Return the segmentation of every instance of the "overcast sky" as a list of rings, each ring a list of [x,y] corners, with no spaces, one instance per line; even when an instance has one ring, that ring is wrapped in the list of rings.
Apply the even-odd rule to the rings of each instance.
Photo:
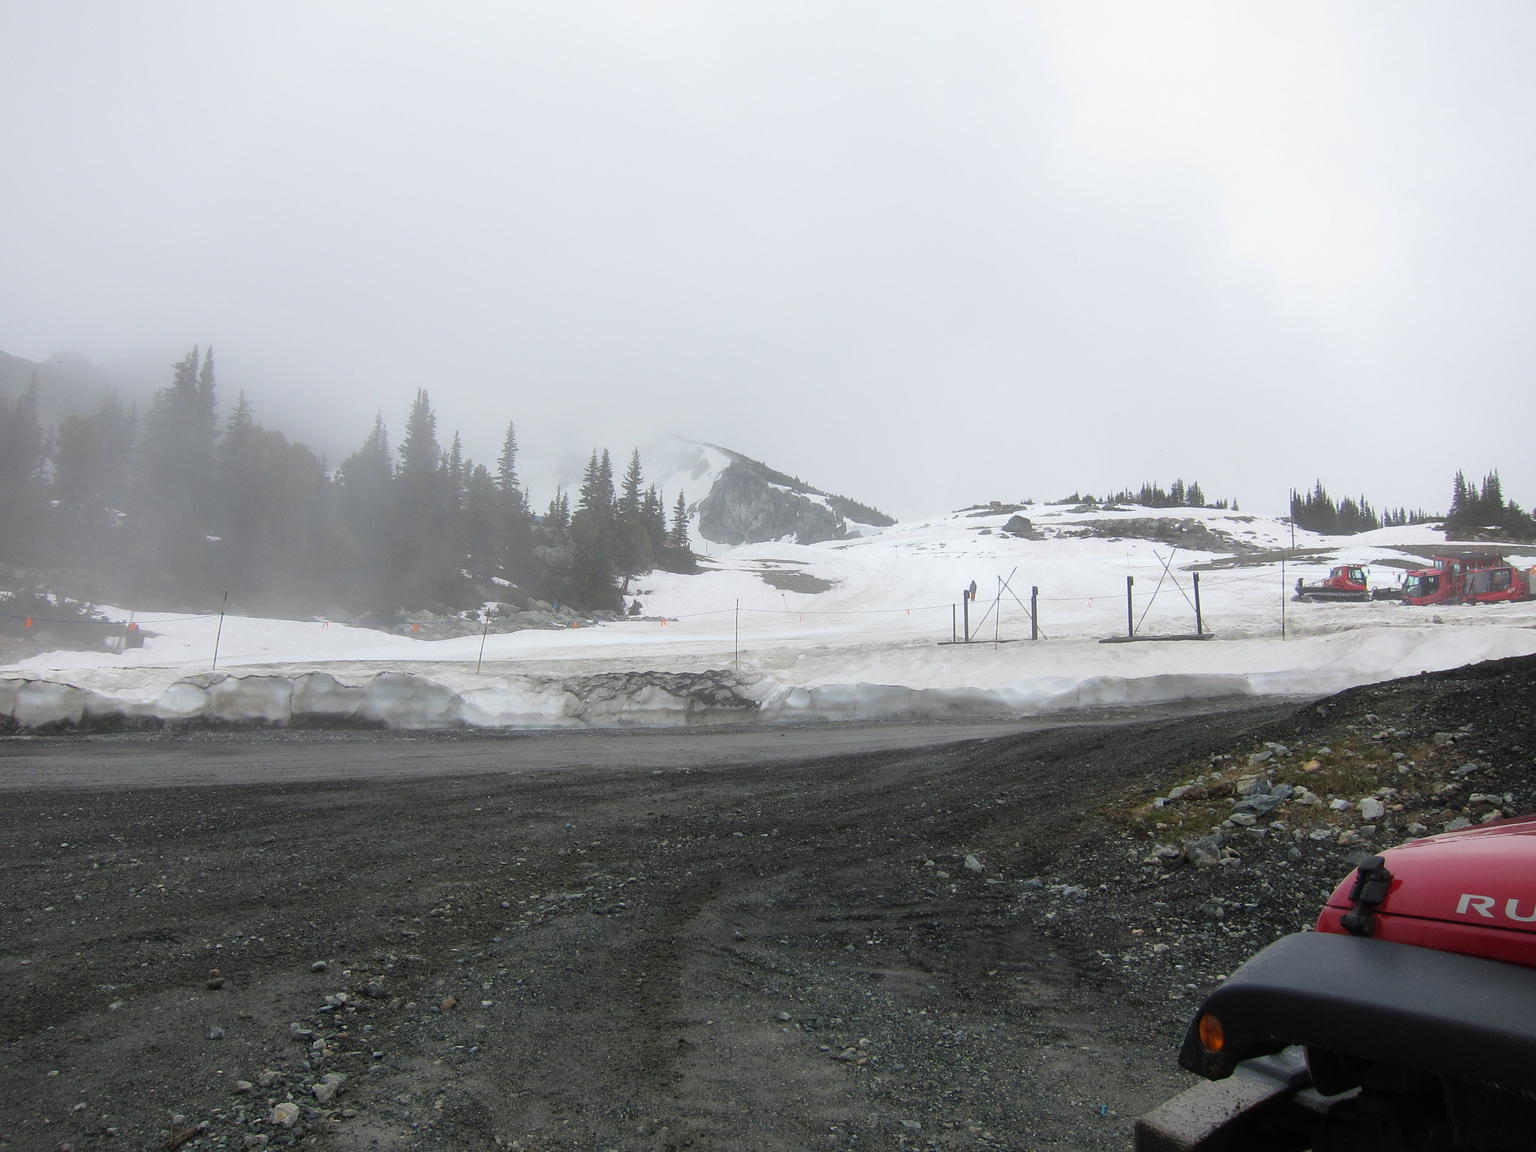
[[[725,445],[906,519],[986,499],[1047,498],[1183,476],[1257,511],[1282,511],[1287,487],[1321,478],[1333,493],[1444,510],[1454,470],[1501,470],[1507,496],[1536,505],[1536,234],[1536,4],[1508,3],[1047,3],[751,2],[217,3],[210,0],[29,3],[1,2],[0,350],[35,360],[69,349],[98,360],[177,357],[192,344],[215,345],[223,400],[245,388],[260,419],[333,454],[356,449],[380,409],[397,441],[415,388],[430,390],[444,441],[458,428],[472,457],[492,464],[507,420],[516,420],[528,479],[605,446],[617,457],[667,431]]]

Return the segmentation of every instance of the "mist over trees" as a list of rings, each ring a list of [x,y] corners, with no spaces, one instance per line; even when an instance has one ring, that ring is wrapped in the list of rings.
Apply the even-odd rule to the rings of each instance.
[[[630,579],[654,568],[693,570],[686,501],[679,491],[669,525],[663,495],[647,479],[636,449],[617,489],[610,454],[594,449],[574,511],[562,491],[544,516],[534,515],[518,474],[518,430],[509,422],[493,469],[466,457],[456,432],[444,444],[427,390],[415,393],[397,444],[381,412],[356,450],[332,470],[306,446],[261,425],[243,393],[221,419],[213,352],[194,349],[172,366],[171,379],[141,416],[108,391],[90,414],[64,416],[52,430],[41,426],[37,382],[17,397],[0,396],[0,560],[17,587],[56,588],[82,599],[115,600],[167,607],[209,605],[227,593],[246,610],[386,617],[402,609],[460,610],[492,599],[525,607],[535,598],[589,611],[621,611]]]

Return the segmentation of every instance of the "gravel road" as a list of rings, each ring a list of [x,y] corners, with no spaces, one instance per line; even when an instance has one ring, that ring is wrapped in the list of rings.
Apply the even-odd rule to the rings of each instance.
[[[188,1148],[658,1150],[1127,1148],[1132,1118],[1186,1084],[1171,1058],[1198,991],[1260,940],[1227,924],[1202,968],[1211,925],[1181,918],[1218,878],[1230,891],[1245,867],[1149,877],[1115,812],[1210,758],[1298,724],[1290,705],[984,735],[947,729],[939,746],[919,746],[923,728],[891,733],[897,746],[850,752],[826,729],[816,756],[808,738],[763,736],[736,750],[646,751],[629,736],[588,744],[557,767],[518,758],[527,740],[318,735],[302,741],[251,733],[2,741],[0,1007],[0,1149]],[[1159,916],[1183,926],[1161,960],[1116,963]],[[1050,886],[1071,877],[1095,892],[1064,913]],[[104,762],[138,757],[145,770],[103,780]],[[309,780],[299,766],[334,756],[343,769]],[[158,787],[168,764],[179,777],[236,782]],[[1149,888],[1175,903],[1153,913]],[[1318,898],[1309,887],[1285,915]]]

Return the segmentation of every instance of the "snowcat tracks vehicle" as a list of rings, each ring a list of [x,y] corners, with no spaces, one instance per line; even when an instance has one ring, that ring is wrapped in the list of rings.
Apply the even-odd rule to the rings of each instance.
[[[1365,569],[1359,565],[1340,565],[1332,568],[1328,577],[1319,583],[1307,584],[1298,578],[1293,599],[1302,602],[1351,602],[1370,601],[1372,597]]]
[[[1277,1152],[1286,1148],[1324,1152],[1495,1152],[1536,1147],[1536,817],[1417,840],[1368,859],[1333,892],[1313,931],[1286,936],[1254,955],[1202,1004],[1179,1052],[1180,1065],[1208,1079],[1137,1120],[1135,1152]]]

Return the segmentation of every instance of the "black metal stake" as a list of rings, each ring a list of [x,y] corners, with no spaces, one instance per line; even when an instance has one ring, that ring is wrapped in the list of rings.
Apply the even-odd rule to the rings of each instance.
[[[1039,636],[1038,615],[1037,604],[1038,606],[1038,586],[1032,586],[1031,591],[1030,611],[1031,623],[1031,640],[1038,640]]]
[[[1134,637],[1134,617],[1133,608],[1132,589],[1134,582],[1134,576],[1126,576],[1127,602],[1127,611],[1128,637]]]
[[[486,612],[484,621],[479,655],[477,659],[476,674],[479,675],[481,670],[485,645],[491,616],[490,612]]]
[[[225,591],[221,605],[212,662],[211,670],[216,670],[219,649],[227,605],[228,591]]]
[[[1197,624],[1196,635],[1203,635],[1203,627],[1200,596],[1200,573],[1196,571],[1193,575],[1193,584],[1194,604]]]

